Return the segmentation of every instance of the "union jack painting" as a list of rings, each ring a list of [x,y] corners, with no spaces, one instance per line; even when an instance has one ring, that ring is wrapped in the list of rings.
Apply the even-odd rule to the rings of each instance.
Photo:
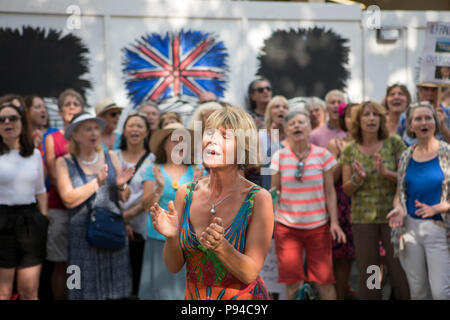
[[[226,81],[226,72],[228,71],[227,60],[228,55],[224,43],[216,40],[211,34],[198,31],[182,31],[178,33],[168,33],[164,36],[154,33],[140,37],[130,48],[124,48],[125,57],[123,61],[123,71],[125,75],[125,83],[129,96],[135,107],[145,100],[161,101],[169,98],[186,96],[197,97],[201,92],[208,91],[215,93],[219,97],[223,97]]]

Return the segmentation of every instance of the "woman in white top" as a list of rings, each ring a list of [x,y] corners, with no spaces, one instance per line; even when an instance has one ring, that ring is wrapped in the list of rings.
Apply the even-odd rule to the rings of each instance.
[[[135,174],[129,182],[130,195],[127,201],[119,201],[120,206],[123,211],[124,219],[127,225],[127,233],[129,238],[130,254],[130,259],[133,275],[133,288],[132,292],[135,297],[138,294],[144,249],[145,241],[147,237],[147,224],[148,218],[141,203],[143,192],[143,188],[142,179],[147,167],[153,163],[154,155],[150,153],[148,143],[146,143],[146,138],[150,130],[149,124],[145,115],[140,113],[135,113],[128,116],[124,123],[120,143],[119,149],[115,151],[120,161],[122,166],[135,168]]]
[[[0,260],[0,300],[7,300],[11,298],[15,274],[17,274],[17,290],[21,300],[37,299],[41,265],[45,257],[46,237],[48,224],[46,219],[47,211],[47,195],[45,186],[43,165],[40,152],[35,148],[27,126],[27,120],[22,109],[11,104],[0,105]]]

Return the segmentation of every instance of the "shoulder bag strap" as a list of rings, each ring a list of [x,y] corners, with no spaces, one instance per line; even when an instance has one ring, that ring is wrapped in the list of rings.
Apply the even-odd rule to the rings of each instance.
[[[142,164],[145,160],[149,154],[149,152],[146,152],[139,160],[135,166],[135,170],[133,175],[127,182],[127,184],[129,184],[141,166]]]
[[[71,155],[72,159],[79,174],[84,184],[88,183],[87,182],[85,174],[81,168],[76,158],[72,153]],[[92,203],[95,198],[96,193],[95,192],[92,196],[87,199],[87,203],[88,209],[92,210]]]

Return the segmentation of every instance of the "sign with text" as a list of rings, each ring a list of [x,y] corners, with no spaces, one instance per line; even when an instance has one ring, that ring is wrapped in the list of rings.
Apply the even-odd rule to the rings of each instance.
[[[428,22],[426,31],[424,49],[422,59],[419,82],[425,82],[440,84],[450,84],[450,23],[446,22]]]

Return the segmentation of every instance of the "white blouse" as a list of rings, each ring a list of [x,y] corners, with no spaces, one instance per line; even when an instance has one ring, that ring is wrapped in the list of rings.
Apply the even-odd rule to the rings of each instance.
[[[11,150],[6,154],[0,155],[0,204],[5,205],[21,205],[30,204],[36,202],[36,198],[35,196],[46,192],[44,177],[43,161],[40,153],[38,149],[34,149],[34,153],[26,159],[19,154],[19,150]]]

